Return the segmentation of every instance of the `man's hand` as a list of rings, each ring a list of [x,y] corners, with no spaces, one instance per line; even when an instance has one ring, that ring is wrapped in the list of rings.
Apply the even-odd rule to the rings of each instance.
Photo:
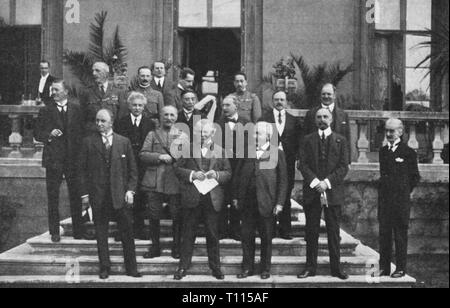
[[[237,199],[234,199],[232,202],[232,206],[237,210],[239,210],[239,203]]]
[[[193,175],[193,180],[196,181],[194,180],[204,181],[206,179],[206,175],[203,172],[199,171],[197,173],[196,171]]]
[[[127,205],[127,206],[132,207],[134,203],[134,193],[130,191],[128,191],[125,196],[125,201]]]
[[[213,170],[212,170],[208,172],[207,172],[205,176],[206,176],[207,179],[213,179],[217,180],[218,176],[217,172]]]
[[[328,185],[323,181],[315,187],[315,190],[320,194],[321,194],[327,191],[328,189]]]
[[[164,154],[159,157],[159,159],[160,161],[166,164],[170,164],[174,161],[173,160],[171,156],[167,154]]]
[[[62,131],[58,129],[54,129],[51,133],[50,136],[51,138],[55,138],[59,137],[63,135]]]
[[[274,209],[273,213],[276,217],[277,216],[283,211],[283,206],[281,205],[276,205],[276,207]]]
[[[86,197],[83,197],[81,201],[82,203],[82,211],[85,211],[89,209],[90,207],[89,196],[84,196]]]

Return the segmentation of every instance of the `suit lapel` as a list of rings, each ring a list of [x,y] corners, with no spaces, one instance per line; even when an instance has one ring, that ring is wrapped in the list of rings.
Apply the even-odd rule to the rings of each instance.
[[[102,159],[104,159],[104,155],[103,157],[104,151],[104,146],[101,135],[98,133],[96,133],[94,138],[93,139],[93,144],[94,146],[101,155]],[[114,141],[113,142],[114,144]]]
[[[74,114],[73,111],[73,106],[71,102],[69,101],[68,100],[67,109],[67,125],[69,128],[72,122],[72,118]]]
[[[113,133],[113,140],[111,150],[111,161],[113,161],[118,158],[120,158],[120,144],[119,135],[115,133]]]
[[[53,103],[52,107],[52,112],[54,119],[55,117],[56,122],[58,125],[59,129],[62,129],[64,125],[63,124],[61,120],[59,108],[58,110],[56,103]]]
[[[319,141],[320,143],[319,135],[316,133],[315,132],[312,136],[312,147],[315,170],[319,170],[318,169],[319,161],[318,163],[319,157]]]

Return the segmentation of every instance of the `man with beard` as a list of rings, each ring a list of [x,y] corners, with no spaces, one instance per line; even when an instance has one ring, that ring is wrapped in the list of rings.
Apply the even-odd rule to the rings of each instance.
[[[350,133],[350,125],[349,118],[345,111],[336,106],[336,88],[332,83],[327,83],[322,87],[321,94],[321,102],[320,106],[315,107],[308,112],[305,118],[304,127],[306,135],[311,134],[317,131],[316,120],[315,116],[316,116],[318,110],[323,108],[329,110],[332,114],[333,118],[333,122],[331,126],[332,131],[346,138],[348,145],[348,153],[349,155],[348,160],[351,164]]]
[[[152,76],[150,67],[146,66],[138,68],[138,80],[139,84],[131,90],[137,92],[138,92],[144,95],[147,101],[144,112],[145,115],[151,118],[153,122],[155,127],[159,127],[159,119],[161,111],[164,106],[164,99],[162,93],[151,88],[151,84]],[[127,115],[127,110],[121,109],[121,114],[119,118]]]
[[[96,116],[99,110],[104,109],[110,109],[115,119],[120,115],[119,111],[122,109],[121,113],[127,112],[126,93],[121,89],[108,80],[110,71],[109,67],[106,63],[98,62],[92,66],[92,71],[95,84],[82,91],[80,95],[80,104],[84,118],[85,132],[86,136],[97,132],[96,121]]]
[[[261,103],[259,99],[256,94],[247,91],[248,82],[247,81],[247,77],[245,73],[240,72],[235,75],[234,80],[234,84],[236,92],[231,95],[236,97],[238,101],[238,112],[241,118],[245,119],[246,121],[256,123],[261,118],[262,114]]]
[[[272,101],[274,107],[273,111],[263,117],[263,120],[270,123],[274,123],[277,129],[278,137],[280,144],[280,148],[282,148],[285,154],[287,166],[288,184],[288,189],[282,213],[279,216],[279,236],[283,239],[292,240],[291,231],[291,195],[295,182],[295,163],[298,157],[298,151],[302,132],[300,123],[300,119],[287,112],[287,95],[282,90],[274,93]]]
[[[192,148],[193,155],[186,157],[182,157],[177,161],[175,170],[180,182],[181,197],[183,201],[182,205],[183,217],[181,256],[179,267],[174,276],[174,280],[180,280],[185,277],[189,268],[190,268],[195,244],[197,227],[200,222],[201,218],[203,218],[205,225],[209,266],[212,271],[212,276],[219,280],[223,280],[224,276],[220,268],[220,249],[218,223],[219,213],[224,203],[224,186],[228,183],[231,178],[231,168],[228,160],[224,158],[223,149],[214,143],[213,139],[215,132],[214,124],[208,120],[205,119],[198,122],[195,126],[195,134],[201,138],[195,138],[201,140],[201,145],[193,143]],[[196,187],[206,180],[217,183],[215,187],[204,195]]]
[[[172,257],[176,259],[180,259],[181,218],[179,182],[175,174],[174,167],[175,160],[171,153],[171,147],[177,142],[188,139],[185,134],[174,126],[177,120],[178,112],[174,106],[167,106],[162,109],[161,118],[161,128],[154,131],[150,132],[146,139],[140,155],[141,160],[144,165],[146,170],[142,183],[143,190],[147,192],[148,200],[148,209],[150,220],[150,236],[152,244],[149,250],[144,256],[145,260],[161,256],[160,241],[160,221],[163,208],[163,204],[167,199],[172,219],[173,240],[172,247]]]
[[[331,276],[344,280],[348,279],[348,275],[340,270],[340,229],[339,222],[341,206],[344,202],[344,181],[349,169],[347,140],[342,136],[332,131],[331,124],[333,120],[331,110],[323,108],[317,111],[316,122],[317,131],[305,137],[300,148],[300,161],[299,168],[304,178],[303,191],[303,206],[306,217],[306,231],[307,255],[306,268],[297,278],[302,279],[315,276],[317,268],[318,244],[322,209],[325,214],[330,260]]]
[[[84,208],[92,206],[100,265],[99,279],[107,279],[110,274],[111,264],[108,243],[109,222],[114,215],[117,221],[123,248],[126,275],[133,277],[143,277],[137,270],[137,266],[132,221],[132,210],[135,192],[137,187],[138,174],[131,142],[126,138],[113,132],[114,115],[110,109],[101,109],[96,116],[97,133],[90,135],[83,140],[80,157],[81,187],[82,203]]]
[[[397,119],[389,119],[386,123],[385,127],[388,144],[382,148],[379,154],[380,168],[379,207],[378,213],[380,225],[380,276],[387,276],[391,275],[392,244],[394,236],[396,261],[396,271],[390,276],[393,278],[403,278],[406,274],[407,261],[408,231],[410,216],[411,200],[410,195],[419,182],[420,176],[418,169],[417,156],[415,151],[402,142],[401,138],[404,130],[403,123]]]

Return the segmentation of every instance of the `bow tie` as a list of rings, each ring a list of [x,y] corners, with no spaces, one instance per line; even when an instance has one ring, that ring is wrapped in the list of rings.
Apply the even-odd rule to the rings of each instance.
[[[236,124],[238,121],[237,120],[233,118],[231,119],[232,118],[228,118],[224,121],[227,123],[231,123],[229,122],[234,123]]]

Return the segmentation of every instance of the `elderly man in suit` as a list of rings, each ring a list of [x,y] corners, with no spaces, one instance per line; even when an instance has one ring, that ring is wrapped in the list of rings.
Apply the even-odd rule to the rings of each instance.
[[[205,119],[198,122],[195,127],[195,132],[197,136],[191,146],[191,155],[187,157],[183,156],[176,162],[176,173],[180,181],[180,189],[183,202],[182,206],[183,216],[181,255],[179,267],[174,276],[174,280],[180,280],[185,277],[191,263],[196,237],[196,230],[201,218],[204,219],[206,235],[209,264],[213,277],[219,280],[223,280],[224,276],[220,268],[220,258],[218,220],[220,211],[224,203],[224,186],[228,183],[231,178],[231,168],[228,160],[224,156],[223,149],[212,141],[216,130],[213,123]],[[200,193],[196,185],[201,185],[205,181],[215,182],[216,186],[211,190],[205,194]],[[194,142],[201,138],[201,144]]]
[[[300,148],[300,161],[299,168],[304,178],[303,190],[304,210],[306,217],[307,268],[297,277],[301,279],[316,275],[318,252],[318,243],[322,208],[325,216],[330,257],[331,275],[343,280],[348,279],[348,275],[341,271],[340,264],[340,228],[339,224],[340,208],[344,201],[344,190],[343,183],[349,169],[347,140],[342,136],[332,131],[331,124],[333,120],[331,110],[323,108],[317,111],[316,122],[317,131],[305,137]]]
[[[247,89],[248,84],[247,80],[247,76],[244,72],[240,72],[234,75],[234,84],[236,91],[233,95],[237,97],[238,103],[238,112],[241,117],[247,121],[255,123],[261,118],[262,114],[262,110],[261,103],[259,99],[256,94],[249,92]]]
[[[46,60],[42,60],[40,63],[40,79],[38,87],[38,100],[40,100],[46,105],[51,104],[52,102],[52,96],[50,88],[53,83],[56,79],[55,77],[50,74],[50,62]]]
[[[287,167],[288,183],[288,188],[285,202],[284,203],[283,211],[279,216],[279,235],[281,239],[292,240],[291,231],[292,227],[291,222],[291,196],[295,181],[295,164],[298,157],[298,152],[302,131],[300,121],[300,119],[287,112],[287,94],[283,91],[274,92],[272,100],[274,108],[271,112],[263,116],[263,120],[272,123],[276,126],[280,145],[285,154]]]
[[[175,160],[171,153],[171,148],[174,144],[182,139],[186,140],[187,136],[180,130],[174,126],[176,122],[178,114],[178,110],[173,106],[167,106],[163,108],[161,115],[161,128],[157,129],[149,134],[146,139],[140,155],[142,161],[146,169],[145,175],[142,184],[142,188],[147,192],[148,198],[148,205],[150,221],[150,236],[152,243],[149,250],[143,257],[147,259],[155,258],[161,256],[160,241],[160,222],[164,201],[168,200],[170,210],[172,219],[173,240],[172,247],[172,257],[176,259],[180,259],[181,217],[180,200],[179,181],[175,174],[174,167]]]
[[[261,278],[266,279],[270,278],[272,252],[272,239],[275,217],[281,213],[285,202],[288,185],[287,180],[285,155],[282,150],[278,148],[278,138],[273,138],[275,131],[271,123],[263,122],[257,122],[254,132],[254,136],[257,145],[257,149],[249,147],[249,158],[240,160],[236,168],[233,183],[233,206],[240,210],[242,214],[242,239],[243,255],[242,272],[236,277],[242,279],[252,276],[254,272],[255,254],[256,247],[255,242],[255,233],[258,228],[261,239]],[[275,162],[270,164],[271,159]]]
[[[143,66],[138,69],[138,84],[131,88],[131,92],[136,92],[140,93],[144,95],[147,101],[144,111],[145,115],[151,118],[155,126],[159,126],[159,121],[160,113],[162,109],[165,105],[163,96],[161,92],[154,90],[151,86],[152,75],[151,72],[151,68],[147,66]],[[124,108],[120,110],[120,114],[119,119],[126,115],[128,110]],[[129,92],[128,96],[131,94]]]
[[[388,144],[382,148],[379,154],[380,168],[379,207],[378,211],[380,227],[380,276],[391,276],[392,243],[394,234],[396,261],[396,271],[392,274],[391,278],[400,278],[406,276],[408,231],[410,215],[411,202],[410,195],[420,180],[420,175],[418,169],[417,156],[415,151],[402,142],[401,138],[404,130],[403,123],[397,119],[389,119],[386,123],[385,127]]]
[[[96,232],[100,268],[99,275],[100,279],[108,279],[111,266],[108,243],[108,229],[112,215],[116,217],[123,247],[126,272],[128,276],[139,278],[141,274],[137,271],[137,266],[132,221],[132,211],[138,178],[137,168],[131,143],[128,139],[113,132],[114,115],[110,109],[101,109],[96,116],[97,133],[86,137],[83,141],[80,157],[81,189],[83,208],[92,207]]]
[[[232,95],[228,95],[223,101],[222,106],[223,117],[217,122],[222,131],[222,144],[229,155],[229,159],[234,178],[236,168],[240,159],[245,158],[245,149],[248,139],[248,134],[244,130],[245,126],[250,122],[239,116],[238,109],[238,101],[236,97]],[[226,202],[221,212],[220,219],[220,225],[219,227],[221,238],[230,238],[239,241],[241,240],[241,234],[240,225],[241,221],[240,214],[232,205],[232,179],[226,189]]]
[[[141,185],[145,170],[143,163],[139,158],[139,154],[143,146],[145,140],[150,131],[154,129],[155,125],[151,118],[144,112],[148,103],[146,96],[138,92],[131,92],[127,100],[129,109],[129,114],[117,121],[115,125],[115,129],[116,133],[128,138],[131,142],[135,159],[138,167],[138,190],[135,196],[135,201],[133,210],[134,218],[134,232],[135,238],[144,240],[148,238],[144,230],[146,195],[139,187]]]
[[[81,92],[79,98],[82,111],[84,118],[85,130],[85,135],[95,134],[97,133],[96,120],[96,115],[100,109],[108,109],[112,111],[114,118],[118,118],[120,116],[119,109],[126,110],[124,112],[128,111],[126,100],[126,93],[121,89],[108,80],[110,71],[109,67],[106,63],[98,62],[92,66],[92,71],[95,84],[90,86],[82,91]]]
[[[346,138],[348,146],[348,160],[351,164],[350,140],[351,142],[350,133],[350,127],[349,118],[345,111],[339,108],[336,104],[336,88],[332,83],[327,83],[322,87],[321,94],[321,104],[308,112],[305,118],[304,127],[306,135],[311,134],[317,131],[316,122],[316,115],[318,110],[324,108],[330,110],[333,116],[333,122],[331,126],[332,131]]]
[[[72,100],[68,98],[68,90],[63,80],[55,80],[52,85],[52,94],[54,102],[46,106],[40,110],[35,131],[36,140],[40,142],[44,143],[44,149],[42,163],[44,168],[46,168],[46,176],[48,203],[49,231],[53,242],[60,242],[59,189],[64,177],[68,187],[73,228],[73,235],[75,239],[87,238],[82,226],[81,215],[82,210],[79,192],[79,186],[78,161],[83,129],[82,124],[82,116],[79,105]]]

